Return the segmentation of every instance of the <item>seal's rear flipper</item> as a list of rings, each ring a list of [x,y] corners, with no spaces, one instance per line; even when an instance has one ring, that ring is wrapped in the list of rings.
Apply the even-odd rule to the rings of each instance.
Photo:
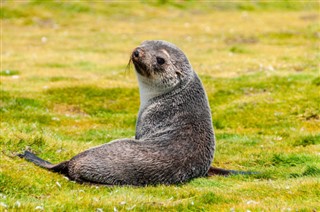
[[[34,154],[28,151],[26,151],[22,154],[18,154],[18,156],[21,158],[25,158],[27,161],[32,162],[37,165],[44,168],[48,168],[47,169],[51,167],[52,165],[51,163],[42,159],[38,157]]]
[[[238,171],[233,170],[229,170],[218,168],[213,167],[211,166],[208,171],[208,176],[219,175],[225,176],[232,175],[236,175],[241,174],[239,175],[244,175],[259,174],[255,172]]]
[[[54,172],[58,172],[65,175],[68,175],[68,162],[70,161],[65,161],[55,165],[38,157],[34,154],[28,151],[26,151],[22,154],[18,154],[17,156],[21,157],[19,158],[24,158],[28,161],[33,163],[36,165]]]

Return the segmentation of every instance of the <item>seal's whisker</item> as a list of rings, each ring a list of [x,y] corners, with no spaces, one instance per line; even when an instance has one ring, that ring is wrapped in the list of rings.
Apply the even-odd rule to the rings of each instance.
[[[132,62],[132,58],[131,55],[127,65],[125,69],[126,72],[130,71]]]

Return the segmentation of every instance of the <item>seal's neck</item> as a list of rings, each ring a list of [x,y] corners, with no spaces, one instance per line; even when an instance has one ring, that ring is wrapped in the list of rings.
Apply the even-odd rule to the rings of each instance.
[[[145,107],[147,104],[149,100],[165,93],[169,92],[172,88],[164,87],[156,87],[155,83],[151,80],[145,77],[138,74],[137,75],[139,85],[140,99],[140,109]]]
[[[171,79],[170,84],[170,86],[164,84],[164,81],[159,81],[161,80],[160,78],[158,82],[156,79],[150,79],[146,77],[142,76],[138,74],[137,75],[139,85],[140,97],[140,110],[141,110],[147,106],[149,101],[154,98],[168,93],[174,90],[176,94],[178,92],[186,86],[194,77],[195,73],[194,73],[189,76],[184,76],[183,79],[176,78],[176,82]]]

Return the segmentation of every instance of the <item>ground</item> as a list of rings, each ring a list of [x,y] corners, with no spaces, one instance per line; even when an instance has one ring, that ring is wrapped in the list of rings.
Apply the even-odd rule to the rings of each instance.
[[[1,148],[0,171],[0,210],[87,211],[296,211],[320,211],[320,205],[320,102],[319,49],[320,32],[319,1],[302,2],[292,1],[262,2],[256,1],[227,2],[167,1],[116,2],[110,1],[3,1],[1,3],[1,96],[0,107],[1,121],[0,144]],[[174,43],[184,51],[204,84],[210,103],[217,142],[217,146],[213,166],[229,169],[256,171],[260,175],[200,178],[181,185],[137,187],[99,187],[74,183],[58,174],[49,172],[14,156],[26,149],[30,149],[41,157],[54,163],[63,161],[86,149],[120,138],[133,137],[139,104],[138,86],[133,67],[127,66],[131,51],[143,41],[149,39],[163,39]]]

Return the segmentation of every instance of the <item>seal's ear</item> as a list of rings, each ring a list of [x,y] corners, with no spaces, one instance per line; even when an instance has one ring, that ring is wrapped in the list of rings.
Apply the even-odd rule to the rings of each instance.
[[[179,79],[181,78],[182,74],[183,73],[179,70],[176,70],[175,72]]]

